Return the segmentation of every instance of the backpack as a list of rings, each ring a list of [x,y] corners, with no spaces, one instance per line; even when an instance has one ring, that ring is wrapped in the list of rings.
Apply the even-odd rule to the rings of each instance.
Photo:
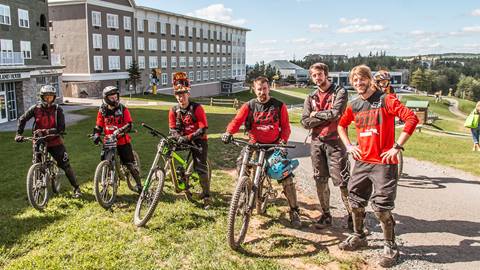
[[[249,132],[252,128],[254,117],[254,111],[256,99],[250,99],[252,100],[248,101],[248,105],[249,111],[246,119],[244,125],[245,129],[245,133]],[[275,99],[273,102],[274,107],[279,111],[279,123],[281,120],[281,115],[280,110],[281,112],[281,107],[283,104],[283,103]]]
[[[118,107],[118,108],[115,109],[114,114],[116,116],[122,116],[122,120],[124,116],[124,112],[126,107],[122,104],[120,103]],[[99,109],[99,110],[104,118],[107,116],[107,109],[108,109],[107,105],[103,104],[102,104]]]
[[[181,109],[179,105],[178,104],[174,106],[173,107],[172,109],[175,115],[176,121],[176,129],[181,130],[183,129],[182,112],[182,110],[185,110],[187,114],[190,114],[193,122],[196,123],[197,121],[197,119],[195,115],[195,112],[199,104],[194,102],[190,102],[190,103],[186,109]]]
[[[34,119],[32,125],[32,130],[35,130],[36,124],[36,118],[35,114],[37,109],[42,109],[42,105],[40,104],[37,104],[32,106],[35,106],[34,113]],[[55,107],[55,119],[56,129],[58,126],[58,109],[59,105],[57,104],[53,104]]]

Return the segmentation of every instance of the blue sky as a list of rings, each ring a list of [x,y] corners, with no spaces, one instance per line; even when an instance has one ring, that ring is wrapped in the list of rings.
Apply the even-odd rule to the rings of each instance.
[[[461,52],[480,53],[480,0],[464,0],[448,1],[438,0],[356,1],[352,0],[332,1],[315,0],[237,1],[182,0],[170,1],[136,0],[137,5],[147,6],[159,9],[208,19],[236,25],[251,29],[247,36],[247,65],[263,60],[267,62],[276,59],[300,59],[308,53],[357,55],[358,53],[367,54],[371,51],[384,50],[390,55],[414,55],[430,53]]]

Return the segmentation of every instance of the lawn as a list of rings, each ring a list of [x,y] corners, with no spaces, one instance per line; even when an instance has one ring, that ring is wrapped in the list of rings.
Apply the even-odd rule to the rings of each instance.
[[[278,92],[285,93],[285,94],[297,97],[304,99],[311,93],[315,90],[312,88],[281,88],[274,91]]]
[[[322,250],[315,254],[303,255],[307,246],[293,238],[262,242],[274,256],[240,254],[229,249],[225,240],[227,211],[234,180],[223,169],[232,170],[239,148],[221,143],[219,137],[224,130],[227,122],[233,117],[234,109],[206,106],[209,122],[209,155],[214,167],[212,183],[213,205],[211,209],[205,210],[196,207],[177,194],[168,186],[154,216],[146,228],[136,228],[132,222],[137,195],[130,192],[124,183],[120,186],[118,202],[110,211],[106,211],[97,204],[92,194],[92,179],[96,165],[99,161],[100,148],[93,145],[85,136],[92,131],[96,109],[79,111],[90,118],[67,128],[66,144],[72,163],[84,193],[83,199],[71,199],[71,187],[63,180],[63,193],[52,198],[45,212],[39,213],[27,204],[25,191],[25,176],[31,163],[31,145],[13,143],[13,132],[0,132],[0,146],[4,153],[0,164],[3,175],[0,193],[0,269],[196,269],[294,269],[288,260],[277,259],[290,254],[290,245],[299,251],[299,257],[305,261],[305,268],[335,262],[344,269],[356,268],[358,262],[335,258]],[[157,140],[149,135],[138,123],[145,122],[167,133],[167,107],[131,108],[137,132],[132,135],[134,147],[141,157],[143,174],[147,172],[155,152]],[[275,206],[268,209],[272,220],[286,221]],[[268,235],[274,235],[281,225],[277,224],[268,229]]]
[[[473,109],[475,108],[476,104],[477,103],[469,100],[467,100],[458,98],[454,98],[459,102],[459,110],[466,114],[466,115],[470,114]]]

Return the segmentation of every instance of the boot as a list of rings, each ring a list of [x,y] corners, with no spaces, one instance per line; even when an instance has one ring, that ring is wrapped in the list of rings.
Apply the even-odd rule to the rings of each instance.
[[[297,207],[295,208],[291,208],[289,212],[290,222],[293,227],[298,229],[299,228],[302,226],[299,212],[299,208]]]
[[[349,234],[348,238],[341,242],[338,246],[339,250],[353,251],[366,246],[368,245],[365,234],[360,234],[354,233],[350,235]]]
[[[399,257],[399,253],[398,248],[395,242],[393,241],[385,241],[384,246],[384,251],[381,258],[380,259],[379,264],[380,266],[385,268],[389,268],[393,266],[397,263]]]

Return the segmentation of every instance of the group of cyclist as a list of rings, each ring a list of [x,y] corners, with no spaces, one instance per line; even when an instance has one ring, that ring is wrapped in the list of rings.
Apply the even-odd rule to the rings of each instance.
[[[415,129],[418,120],[414,113],[398,101],[390,84],[390,74],[383,69],[372,76],[371,69],[364,65],[357,66],[350,71],[349,80],[359,96],[348,104],[348,93],[344,88],[328,81],[328,66],[322,63],[315,63],[308,70],[317,89],[306,97],[301,122],[302,126],[311,132],[311,157],[315,184],[320,205],[321,215],[314,225],[320,229],[331,226],[329,178],[339,188],[343,203],[348,214],[347,225],[353,233],[338,246],[343,250],[354,250],[367,245],[364,223],[366,205],[370,200],[376,217],[380,221],[384,236],[384,252],[379,264],[385,268],[394,265],[399,255],[395,240],[394,228],[395,222],[391,213],[394,207],[398,177],[396,168],[398,161],[396,156]],[[287,144],[291,133],[287,107],[282,101],[271,97],[268,78],[258,77],[253,82],[253,90],[256,97],[243,105],[229,124],[221,138],[224,143],[229,143],[243,124],[251,143]],[[174,75],[173,90],[178,103],[170,109],[168,115],[170,136],[178,142],[197,145],[192,151],[195,170],[199,173],[203,204],[207,206],[211,203],[210,184],[207,167],[208,144],[207,139],[207,116],[201,104],[190,101],[190,82],[185,73],[179,72]],[[60,135],[64,134],[65,126],[64,114],[61,107],[55,104],[56,91],[54,87],[47,85],[40,89],[40,103],[31,107],[19,118],[16,142],[22,142],[25,124],[30,118],[34,118],[33,132],[35,136],[59,134],[47,139],[48,151],[65,172],[74,190],[74,197],[81,197],[81,192]],[[128,169],[135,180],[137,192],[141,193],[142,185],[139,170],[135,167],[131,139],[128,133],[132,128],[132,118],[127,107],[120,103],[119,88],[110,85],[103,90],[103,105],[100,106],[92,136],[94,143],[100,143],[102,134],[118,137],[117,147],[121,161]],[[289,173],[280,183],[288,202],[290,222],[295,227],[302,227],[293,173]],[[352,144],[348,136],[347,130],[352,121],[356,124],[357,144]],[[395,143],[395,117],[400,118],[405,124],[400,136]],[[352,172],[348,160],[348,153],[356,160]],[[236,164],[241,165],[242,153]]]

